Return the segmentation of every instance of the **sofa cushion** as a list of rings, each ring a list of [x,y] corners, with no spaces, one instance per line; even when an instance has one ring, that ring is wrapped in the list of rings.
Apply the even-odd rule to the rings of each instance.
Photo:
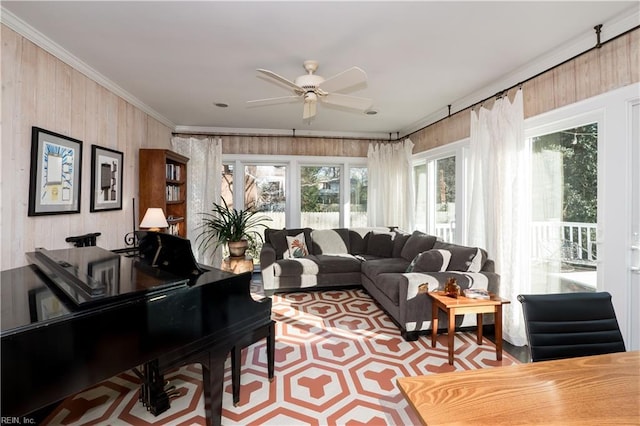
[[[367,248],[367,244],[369,236],[372,231],[378,231],[383,232],[388,231],[388,228],[380,227],[364,227],[362,228],[349,228],[348,232],[349,234],[349,242],[350,254],[359,255],[366,254]]]
[[[410,263],[402,258],[381,258],[373,260],[368,260],[362,263],[361,267],[362,273],[374,281],[379,274],[384,273],[403,273],[409,264]]]
[[[405,233],[401,231],[395,231],[395,236],[393,239],[394,244],[392,253],[391,257],[397,258],[401,258],[401,252],[405,244],[411,235],[412,234]]]
[[[345,273],[354,272],[361,272],[361,262],[353,256],[348,254],[338,255],[324,255],[314,255],[315,260],[318,265],[319,274]]]
[[[302,232],[295,236],[287,236],[286,238],[288,247],[288,251],[283,254],[283,258],[299,258],[308,256],[309,254],[305,237],[303,232]]]
[[[406,272],[441,272],[446,271],[451,259],[451,255],[449,251],[445,250],[432,249],[421,253],[416,256],[407,269]]]
[[[434,246],[434,248],[448,251],[451,255],[451,259],[447,268],[448,271],[479,272],[481,271],[487,259],[487,252],[483,249],[475,247],[470,247],[438,241]]]
[[[383,233],[372,231],[368,237],[366,254],[379,257],[391,257],[393,249],[393,241],[394,233],[388,232]]]
[[[338,229],[331,229],[313,230],[311,234],[312,239],[313,251],[314,254],[343,254],[350,253],[349,244],[349,231],[343,227]]]
[[[437,237],[429,235],[419,231],[414,231],[409,238],[408,238],[401,251],[401,257],[410,262],[420,253],[429,250],[433,248],[436,241]]]
[[[274,265],[273,271],[275,277],[311,275],[317,275],[319,272],[319,267],[313,255],[302,258],[292,259],[284,259],[277,261]]]
[[[313,254],[313,249],[310,244],[311,240],[311,228],[295,229],[284,229],[280,230],[268,228],[269,229],[265,229],[265,241],[269,242],[273,247],[276,253],[276,259],[283,259],[284,253],[288,251],[287,236],[295,236],[302,232],[304,233],[309,254]]]

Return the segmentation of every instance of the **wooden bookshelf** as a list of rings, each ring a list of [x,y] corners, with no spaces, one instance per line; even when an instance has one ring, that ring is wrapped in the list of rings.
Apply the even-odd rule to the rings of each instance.
[[[141,221],[147,209],[151,207],[162,207],[170,227],[165,231],[186,238],[187,194],[187,166],[188,158],[166,149],[140,149],[139,154],[139,222]]]

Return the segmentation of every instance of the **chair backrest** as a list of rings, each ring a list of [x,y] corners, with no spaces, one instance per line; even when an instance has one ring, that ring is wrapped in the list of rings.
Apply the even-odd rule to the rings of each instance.
[[[546,360],[567,358],[625,351],[625,347],[611,300],[611,295],[607,292],[597,292],[595,293],[578,293],[519,295],[518,300],[522,303],[526,330],[532,362]]]

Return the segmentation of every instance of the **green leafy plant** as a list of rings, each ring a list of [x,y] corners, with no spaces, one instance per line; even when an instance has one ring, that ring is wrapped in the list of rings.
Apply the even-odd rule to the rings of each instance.
[[[225,200],[223,198],[223,205],[214,203],[211,213],[202,213],[203,217],[203,222],[200,227],[200,232],[196,238],[199,242],[199,250],[205,250],[210,247],[216,249],[229,241],[234,242],[244,240],[248,241],[249,247],[253,247],[258,240],[262,242],[262,236],[258,229],[263,228],[268,228],[265,222],[273,220],[265,215],[258,215],[259,212],[254,210],[240,210],[229,208]]]

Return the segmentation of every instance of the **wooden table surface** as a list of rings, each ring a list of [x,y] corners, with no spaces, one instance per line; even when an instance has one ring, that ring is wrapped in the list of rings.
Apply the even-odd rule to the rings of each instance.
[[[425,425],[459,424],[472,425],[530,424],[551,425],[608,425],[615,424],[640,425],[640,351],[620,353],[583,357],[466,371],[399,378],[397,384]]]
[[[448,316],[448,361],[450,365],[454,365],[454,348],[455,316],[460,315],[475,313],[477,324],[477,344],[482,345],[482,334],[483,326],[482,315],[486,313],[494,313],[496,356],[498,361],[502,359],[502,305],[511,303],[508,299],[504,299],[490,292],[490,299],[477,299],[461,296],[454,298],[447,296],[444,291],[427,292],[432,301],[432,347],[436,347],[436,343],[438,328],[438,310],[442,310]]]

